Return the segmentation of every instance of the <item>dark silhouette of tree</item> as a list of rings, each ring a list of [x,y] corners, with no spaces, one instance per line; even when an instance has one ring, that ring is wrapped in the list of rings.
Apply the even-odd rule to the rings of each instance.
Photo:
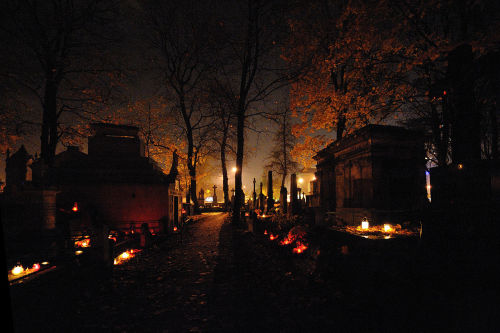
[[[211,24],[208,5],[183,1],[166,2],[162,1],[148,1],[143,4],[149,30],[152,34],[151,39],[152,44],[158,55],[156,62],[157,68],[162,75],[162,81],[167,91],[167,98],[171,97],[174,102],[173,109],[179,117],[179,124],[182,128],[187,144],[186,164],[189,171],[191,199],[194,203],[197,212],[199,208],[197,197],[197,164],[208,142],[207,138],[212,120],[205,107],[205,97],[201,88],[209,69],[208,56]]]
[[[111,57],[105,57],[105,53],[111,50],[111,46],[116,37],[116,21],[115,14],[119,11],[115,1],[94,0],[68,1],[57,0],[53,1],[29,0],[11,1],[2,1],[0,8],[2,15],[0,26],[1,39],[8,43],[9,48],[2,48],[0,54],[3,67],[1,78],[4,84],[14,87],[15,94],[35,111],[41,107],[41,157],[47,166],[51,165],[59,142],[67,133],[71,133],[71,122],[78,118],[88,119],[89,113],[95,112],[98,104],[105,102],[111,95],[116,86],[120,71],[113,65],[107,61]],[[32,117],[29,122],[36,123],[36,117]]]
[[[217,76],[224,81],[223,87],[228,90],[228,95],[233,96],[234,102],[234,112],[236,124],[236,162],[235,183],[235,198],[233,216],[233,222],[239,222],[241,208],[244,202],[242,183],[242,176],[245,153],[245,133],[249,126],[249,121],[252,117],[265,114],[265,108],[261,103],[265,102],[273,93],[277,93],[293,79],[297,72],[291,64],[284,62],[280,57],[280,53],[286,26],[286,13],[289,6],[288,2],[278,1],[256,1],[227,3],[227,8],[228,17],[223,17],[219,23],[221,27],[217,36],[220,43],[217,55]]]
[[[228,155],[234,154],[235,124],[234,107],[235,97],[228,93],[231,91],[226,87],[221,86],[222,83],[214,77],[211,84],[209,86],[208,94],[210,102],[210,107],[212,108],[214,117],[214,131],[213,140],[218,148],[223,184],[223,189],[224,205],[226,209],[228,208],[230,203],[229,188],[229,182],[227,166]]]
[[[291,157],[291,152],[297,140],[295,136],[292,134],[291,113],[290,109],[285,105],[272,119],[277,123],[278,127],[274,135],[273,141],[275,144],[267,158],[268,160],[266,167],[274,171],[279,175],[281,175],[281,191],[285,186],[286,179],[288,175],[298,171],[300,165]]]

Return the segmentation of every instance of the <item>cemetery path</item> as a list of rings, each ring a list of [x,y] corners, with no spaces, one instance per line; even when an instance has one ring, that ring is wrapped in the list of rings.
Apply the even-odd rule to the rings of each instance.
[[[111,304],[105,299],[99,302],[103,308],[94,314],[99,320],[94,323],[87,321],[86,328],[91,330],[102,329],[107,329],[115,331],[140,332],[160,331],[171,332],[193,332],[202,331],[209,321],[209,312],[207,304],[208,296],[212,286],[213,274],[217,261],[220,229],[228,214],[220,213],[209,213],[203,218],[184,229],[182,236],[160,245],[160,248],[150,250],[138,256],[135,261],[115,268],[112,292],[113,301]]]
[[[97,281],[81,281],[62,276],[51,279],[37,279],[24,286],[11,289],[12,308],[15,328],[18,332],[32,332],[34,327],[42,331],[92,332],[101,331],[132,332],[172,332],[201,331],[209,321],[207,304],[208,294],[212,286],[213,273],[218,253],[219,233],[227,215],[223,213],[210,213],[184,228],[182,235],[173,237],[155,247],[145,250],[123,265],[115,266],[110,283],[94,283]]]

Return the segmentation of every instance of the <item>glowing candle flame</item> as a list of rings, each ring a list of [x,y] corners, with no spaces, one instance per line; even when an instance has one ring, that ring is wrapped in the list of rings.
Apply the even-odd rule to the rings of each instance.
[[[293,252],[296,253],[300,254],[301,253],[307,249],[307,245],[304,244],[300,242],[297,242],[297,246],[293,249]]]
[[[24,268],[20,265],[16,265],[11,271],[13,275],[19,275],[23,273],[24,272]]]
[[[361,228],[365,230],[369,229],[369,222],[367,221],[362,221],[361,226]]]
[[[389,224],[384,224],[384,232],[392,232],[393,230],[392,226]]]
[[[78,211],[78,206],[77,202],[75,202],[73,207],[72,208],[73,211],[76,212]]]

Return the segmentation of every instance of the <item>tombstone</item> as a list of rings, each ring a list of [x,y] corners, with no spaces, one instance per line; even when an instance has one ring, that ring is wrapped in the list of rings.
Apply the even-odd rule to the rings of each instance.
[[[204,191],[202,188],[199,192],[198,197],[198,201],[202,203],[204,203],[205,200],[204,195]]]
[[[217,187],[215,184],[213,187],[213,205],[217,205],[218,202],[217,195],[216,191]]]
[[[288,209],[287,195],[287,191],[286,187],[282,186],[280,192],[280,201],[281,209],[283,214],[287,214]]]
[[[258,209],[263,211],[265,208],[265,197],[262,192],[263,183],[261,181],[260,185],[260,189],[259,200]]]
[[[191,197],[190,195],[191,191],[191,187],[189,187],[187,192],[186,193],[186,203],[188,203],[188,205],[191,201]]]
[[[233,189],[235,188],[231,189],[232,194],[231,199],[231,206],[234,210],[235,195],[235,189]]]
[[[15,153],[11,155],[9,151],[7,153],[5,173],[6,173],[6,180],[5,191],[7,192],[14,191],[23,187],[26,181],[27,169],[27,165],[30,157],[23,144],[19,150]]]
[[[257,208],[257,204],[256,199],[257,201],[257,196],[255,188],[256,181],[254,177],[253,182],[253,197],[252,195],[253,201],[253,209],[256,209]]]
[[[298,200],[297,195],[298,197],[298,192],[296,175],[295,173],[291,175],[291,195],[290,193],[291,199],[291,214],[293,215],[298,213]]]
[[[268,174],[268,181],[267,188],[268,186],[267,195],[268,193],[267,202],[267,207],[266,212],[270,212],[274,207],[273,190],[272,175],[272,171],[269,171]]]

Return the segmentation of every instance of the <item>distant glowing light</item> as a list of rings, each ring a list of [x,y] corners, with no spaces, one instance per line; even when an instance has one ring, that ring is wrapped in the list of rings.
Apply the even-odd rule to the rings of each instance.
[[[394,230],[391,224],[384,224],[384,232],[390,232],[394,231]]]
[[[86,247],[90,247],[90,240],[89,238],[85,238],[85,239],[77,241],[75,241],[75,247],[86,248]]]
[[[75,201],[74,204],[72,208],[72,211],[77,212],[79,210],[78,205],[77,201],[76,203]]]
[[[234,173],[237,171],[237,167],[233,167],[232,170],[233,174]]]
[[[459,170],[462,170],[464,166],[462,165],[464,164],[458,164],[458,166],[457,166]]]
[[[298,181],[301,185],[302,184],[304,180],[303,178],[299,178]]]
[[[213,197],[209,196],[211,197],[207,197],[205,198],[205,202],[210,203],[214,202],[213,201]]]

